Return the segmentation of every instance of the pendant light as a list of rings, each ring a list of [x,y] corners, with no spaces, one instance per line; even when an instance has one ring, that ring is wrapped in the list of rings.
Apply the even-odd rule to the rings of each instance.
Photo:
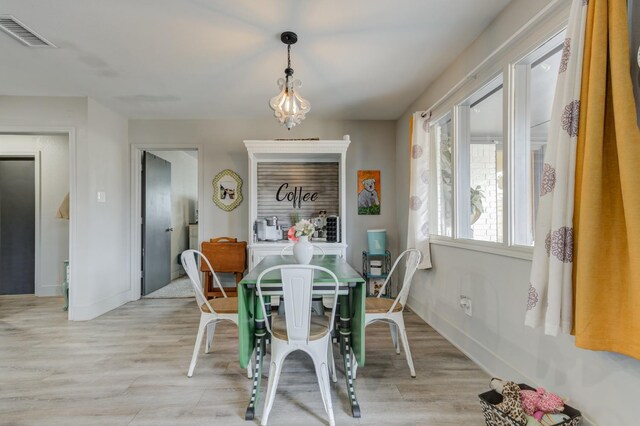
[[[297,36],[294,32],[288,31],[281,34],[281,41],[287,45],[287,68],[284,70],[285,74],[285,78],[278,78],[277,85],[281,91],[278,95],[270,99],[269,105],[274,111],[274,115],[278,120],[282,124],[289,130],[303,120],[306,114],[310,109],[310,103],[299,95],[298,89],[303,83],[299,80],[293,78],[294,71],[291,67],[291,45],[297,43]]]

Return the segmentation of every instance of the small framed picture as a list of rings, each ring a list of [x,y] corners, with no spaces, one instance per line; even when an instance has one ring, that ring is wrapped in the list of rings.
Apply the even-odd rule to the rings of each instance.
[[[357,172],[358,190],[358,215],[379,215],[381,206],[381,193],[380,170],[360,170]]]
[[[242,193],[242,186],[243,182],[238,174],[229,169],[226,169],[217,174],[213,180],[213,200],[216,205],[223,210],[227,211],[231,211],[241,204],[243,198]]]

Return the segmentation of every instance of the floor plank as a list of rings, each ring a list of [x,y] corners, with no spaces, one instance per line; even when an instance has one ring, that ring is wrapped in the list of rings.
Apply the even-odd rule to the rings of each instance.
[[[191,299],[144,299],[127,304],[94,320],[86,322],[67,322],[61,299],[26,296],[0,296],[0,425],[240,425],[259,424],[261,407],[254,422],[244,422],[244,413],[251,384],[237,363],[237,330],[231,325],[222,324],[217,327],[213,354],[201,354],[193,378],[186,377],[199,317],[195,301]],[[489,378],[485,373],[413,313],[407,312],[405,318],[417,375],[415,379],[411,378],[403,354],[396,355],[391,346],[388,326],[374,324],[367,329],[367,366],[358,370],[357,389],[363,415],[361,419],[351,418],[340,365],[338,381],[332,388],[336,423],[340,425],[483,425],[477,394],[486,390]],[[311,361],[304,354],[294,354],[287,358],[270,419],[271,425],[322,425],[327,423]],[[266,392],[266,370],[262,394]]]

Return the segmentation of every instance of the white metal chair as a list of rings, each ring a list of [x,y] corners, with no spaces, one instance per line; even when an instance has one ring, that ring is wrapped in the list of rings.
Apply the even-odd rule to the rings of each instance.
[[[339,285],[338,279],[333,272],[319,265],[280,265],[266,269],[258,277],[256,287],[264,317],[267,318],[263,297],[261,281],[266,274],[276,270],[280,272],[286,312],[286,316],[278,315],[272,317],[272,324],[266,323],[267,329],[271,335],[271,365],[269,373],[268,385],[261,425],[266,425],[274,400],[283,363],[287,355],[294,351],[301,350],[309,354],[313,361],[325,409],[329,417],[330,425],[335,425],[330,390],[329,375],[331,371],[332,381],[336,382],[331,336],[334,327]],[[335,284],[334,301],[330,318],[311,316],[311,307],[314,275],[316,271],[324,272],[332,278]]]
[[[191,281],[196,300],[201,314],[200,321],[192,358],[187,376],[192,377],[196,364],[199,350],[206,328],[207,336],[205,348],[205,352],[209,354],[217,323],[223,321],[230,321],[238,326],[238,299],[235,297],[227,297],[223,287],[217,277],[208,259],[200,252],[196,250],[187,250],[181,253],[181,262]],[[207,300],[203,293],[200,277],[200,271],[198,267],[198,257],[206,262],[212,274],[214,281],[219,287],[224,297],[210,300]],[[252,379],[252,374],[251,361],[247,366],[247,377]]]
[[[422,257],[422,253],[416,249],[408,249],[399,255],[392,267],[377,297],[367,297],[365,303],[365,327],[371,323],[379,321],[389,323],[393,344],[397,354],[400,354],[399,337],[405,352],[406,358],[410,371],[412,377],[416,377],[403,318],[403,312],[409,292],[413,276],[415,273]],[[405,268],[405,272],[402,286],[398,295],[395,299],[382,298],[380,297],[383,293],[401,259],[406,257]],[[353,376],[356,376],[357,365],[354,358]]]
[[[324,315],[324,311],[323,296],[313,296],[312,311],[318,315]],[[280,255],[283,258],[287,252],[290,251],[292,252],[294,244],[290,244],[282,248]],[[314,255],[317,248],[320,252],[323,259],[326,255],[324,250],[320,245],[312,244],[314,248]],[[278,304],[278,314],[284,314],[284,309],[282,304]]]

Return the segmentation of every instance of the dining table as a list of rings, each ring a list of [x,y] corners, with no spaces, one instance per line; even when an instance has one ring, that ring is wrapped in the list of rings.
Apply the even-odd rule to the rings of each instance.
[[[255,356],[252,389],[248,406],[245,413],[245,420],[252,420],[255,415],[255,408],[259,401],[263,362],[269,337],[264,321],[270,321],[271,311],[271,296],[279,297],[283,295],[280,271],[276,270],[265,275],[261,281],[261,289],[266,309],[267,319],[263,314],[256,288],[257,279],[262,272],[274,266],[297,264],[292,255],[272,255],[264,257],[238,284],[238,309],[239,355],[240,365],[244,370]],[[346,386],[353,417],[360,417],[361,413],[356,394],[353,373],[353,356],[359,367],[365,366],[365,304],[366,294],[365,281],[360,274],[349,265],[343,258],[336,255],[314,255],[309,264],[327,268],[335,274],[339,281],[338,303],[333,341],[339,344],[344,367]],[[333,279],[325,272],[316,271],[314,275],[313,296],[332,296],[336,293]]]

